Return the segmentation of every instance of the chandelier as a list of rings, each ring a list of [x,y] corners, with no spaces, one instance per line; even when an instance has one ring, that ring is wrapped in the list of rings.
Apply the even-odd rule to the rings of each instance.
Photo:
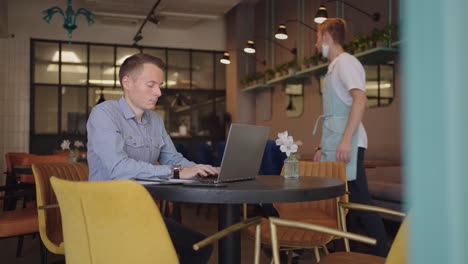
[[[94,14],[88,10],[84,8],[78,9],[76,13],[74,13],[72,0],[68,0],[67,8],[65,12],[59,7],[55,6],[43,11],[43,15],[46,15],[42,18],[48,23],[49,23],[55,13],[59,13],[63,16],[64,20],[63,28],[68,31],[68,37],[71,38],[72,36],[72,32],[77,28],[76,21],[77,18],[80,14],[85,16],[87,20],[88,25],[93,24],[94,22]]]

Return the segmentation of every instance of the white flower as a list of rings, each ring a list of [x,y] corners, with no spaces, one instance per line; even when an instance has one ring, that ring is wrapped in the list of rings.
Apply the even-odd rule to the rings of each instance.
[[[83,142],[77,140],[74,142],[74,146],[78,148],[83,147],[84,147],[84,146]]]
[[[62,150],[65,150],[70,149],[70,142],[69,140],[65,140],[61,143],[60,147],[61,145]]]
[[[297,152],[298,148],[298,146],[297,145],[292,143],[293,144],[288,144],[282,145],[281,144],[280,149],[283,153],[284,151],[288,157],[293,153]]]
[[[278,133],[278,139],[276,141],[276,145],[278,146],[283,145],[285,140],[287,140],[288,136],[288,131],[285,131],[281,133]]]
[[[298,143],[300,143],[302,146],[302,142],[298,141],[297,143],[295,143],[292,136],[288,136],[288,132],[286,131],[285,131],[281,133],[278,133],[278,139],[276,140],[276,144],[280,146],[280,149],[281,151],[286,153],[287,157],[290,157],[290,155],[297,152],[298,150]]]

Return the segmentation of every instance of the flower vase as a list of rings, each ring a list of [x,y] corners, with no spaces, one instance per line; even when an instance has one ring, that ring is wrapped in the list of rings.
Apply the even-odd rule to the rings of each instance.
[[[299,176],[299,164],[298,159],[294,156],[296,155],[290,155],[289,157],[284,160],[284,177],[287,179],[297,179]]]
[[[70,152],[68,156],[68,163],[77,163],[78,161],[78,153]]]

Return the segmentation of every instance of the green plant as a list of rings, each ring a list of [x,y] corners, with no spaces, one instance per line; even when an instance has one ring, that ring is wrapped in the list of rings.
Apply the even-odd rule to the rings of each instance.
[[[275,73],[276,72],[272,69],[268,69],[264,71],[264,73],[267,78],[271,78],[274,77]]]
[[[297,68],[298,63],[296,59],[294,59],[286,63],[285,68],[285,69],[296,68]]]
[[[284,64],[282,64],[276,65],[275,70],[275,72],[282,73],[280,72],[286,71],[287,67],[285,62]]]

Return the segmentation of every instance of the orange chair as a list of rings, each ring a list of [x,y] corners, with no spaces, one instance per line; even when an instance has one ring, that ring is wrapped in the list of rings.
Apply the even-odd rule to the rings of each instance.
[[[38,233],[38,222],[37,211],[36,207],[22,206],[26,208],[7,211],[0,211],[0,239],[7,238],[18,237],[16,256],[17,257],[21,256],[24,236],[25,235]],[[28,197],[34,196],[34,193],[30,191],[19,190],[13,185],[9,186],[0,186],[0,192],[6,193],[2,197],[0,194],[0,200],[7,198],[12,198],[14,202],[19,198],[24,199],[25,203],[28,201]],[[10,194],[7,194],[7,190]],[[13,188],[14,190],[10,192]]]
[[[313,224],[317,224],[331,228],[341,229],[338,212],[337,201],[344,202],[348,202],[348,195],[346,194],[338,198],[317,201],[290,203],[278,203],[274,205],[282,219],[288,219]],[[282,249],[286,251],[290,251],[294,249],[309,248],[314,248],[317,262],[320,260],[320,255],[317,249],[322,248],[327,251],[326,245],[336,237],[330,234],[326,234],[313,231],[280,226],[277,229],[278,242]],[[336,178],[343,180],[346,184],[346,168],[344,162],[322,162],[302,161],[299,161],[299,174],[301,177],[314,176]],[[261,229],[261,242],[264,244],[271,244],[271,237],[270,224],[268,219],[263,219]],[[254,230],[251,226],[247,232],[250,237],[254,237]],[[292,255],[288,253],[288,258]]]
[[[56,196],[52,189],[50,179],[53,175],[58,178],[74,181],[88,181],[89,170],[87,165],[83,163],[76,163],[66,164],[33,164],[32,168],[36,184],[36,189],[38,210],[39,226],[39,233],[44,244],[48,250],[56,254],[64,254],[63,234],[61,216]],[[43,256],[47,259],[47,253]]]

